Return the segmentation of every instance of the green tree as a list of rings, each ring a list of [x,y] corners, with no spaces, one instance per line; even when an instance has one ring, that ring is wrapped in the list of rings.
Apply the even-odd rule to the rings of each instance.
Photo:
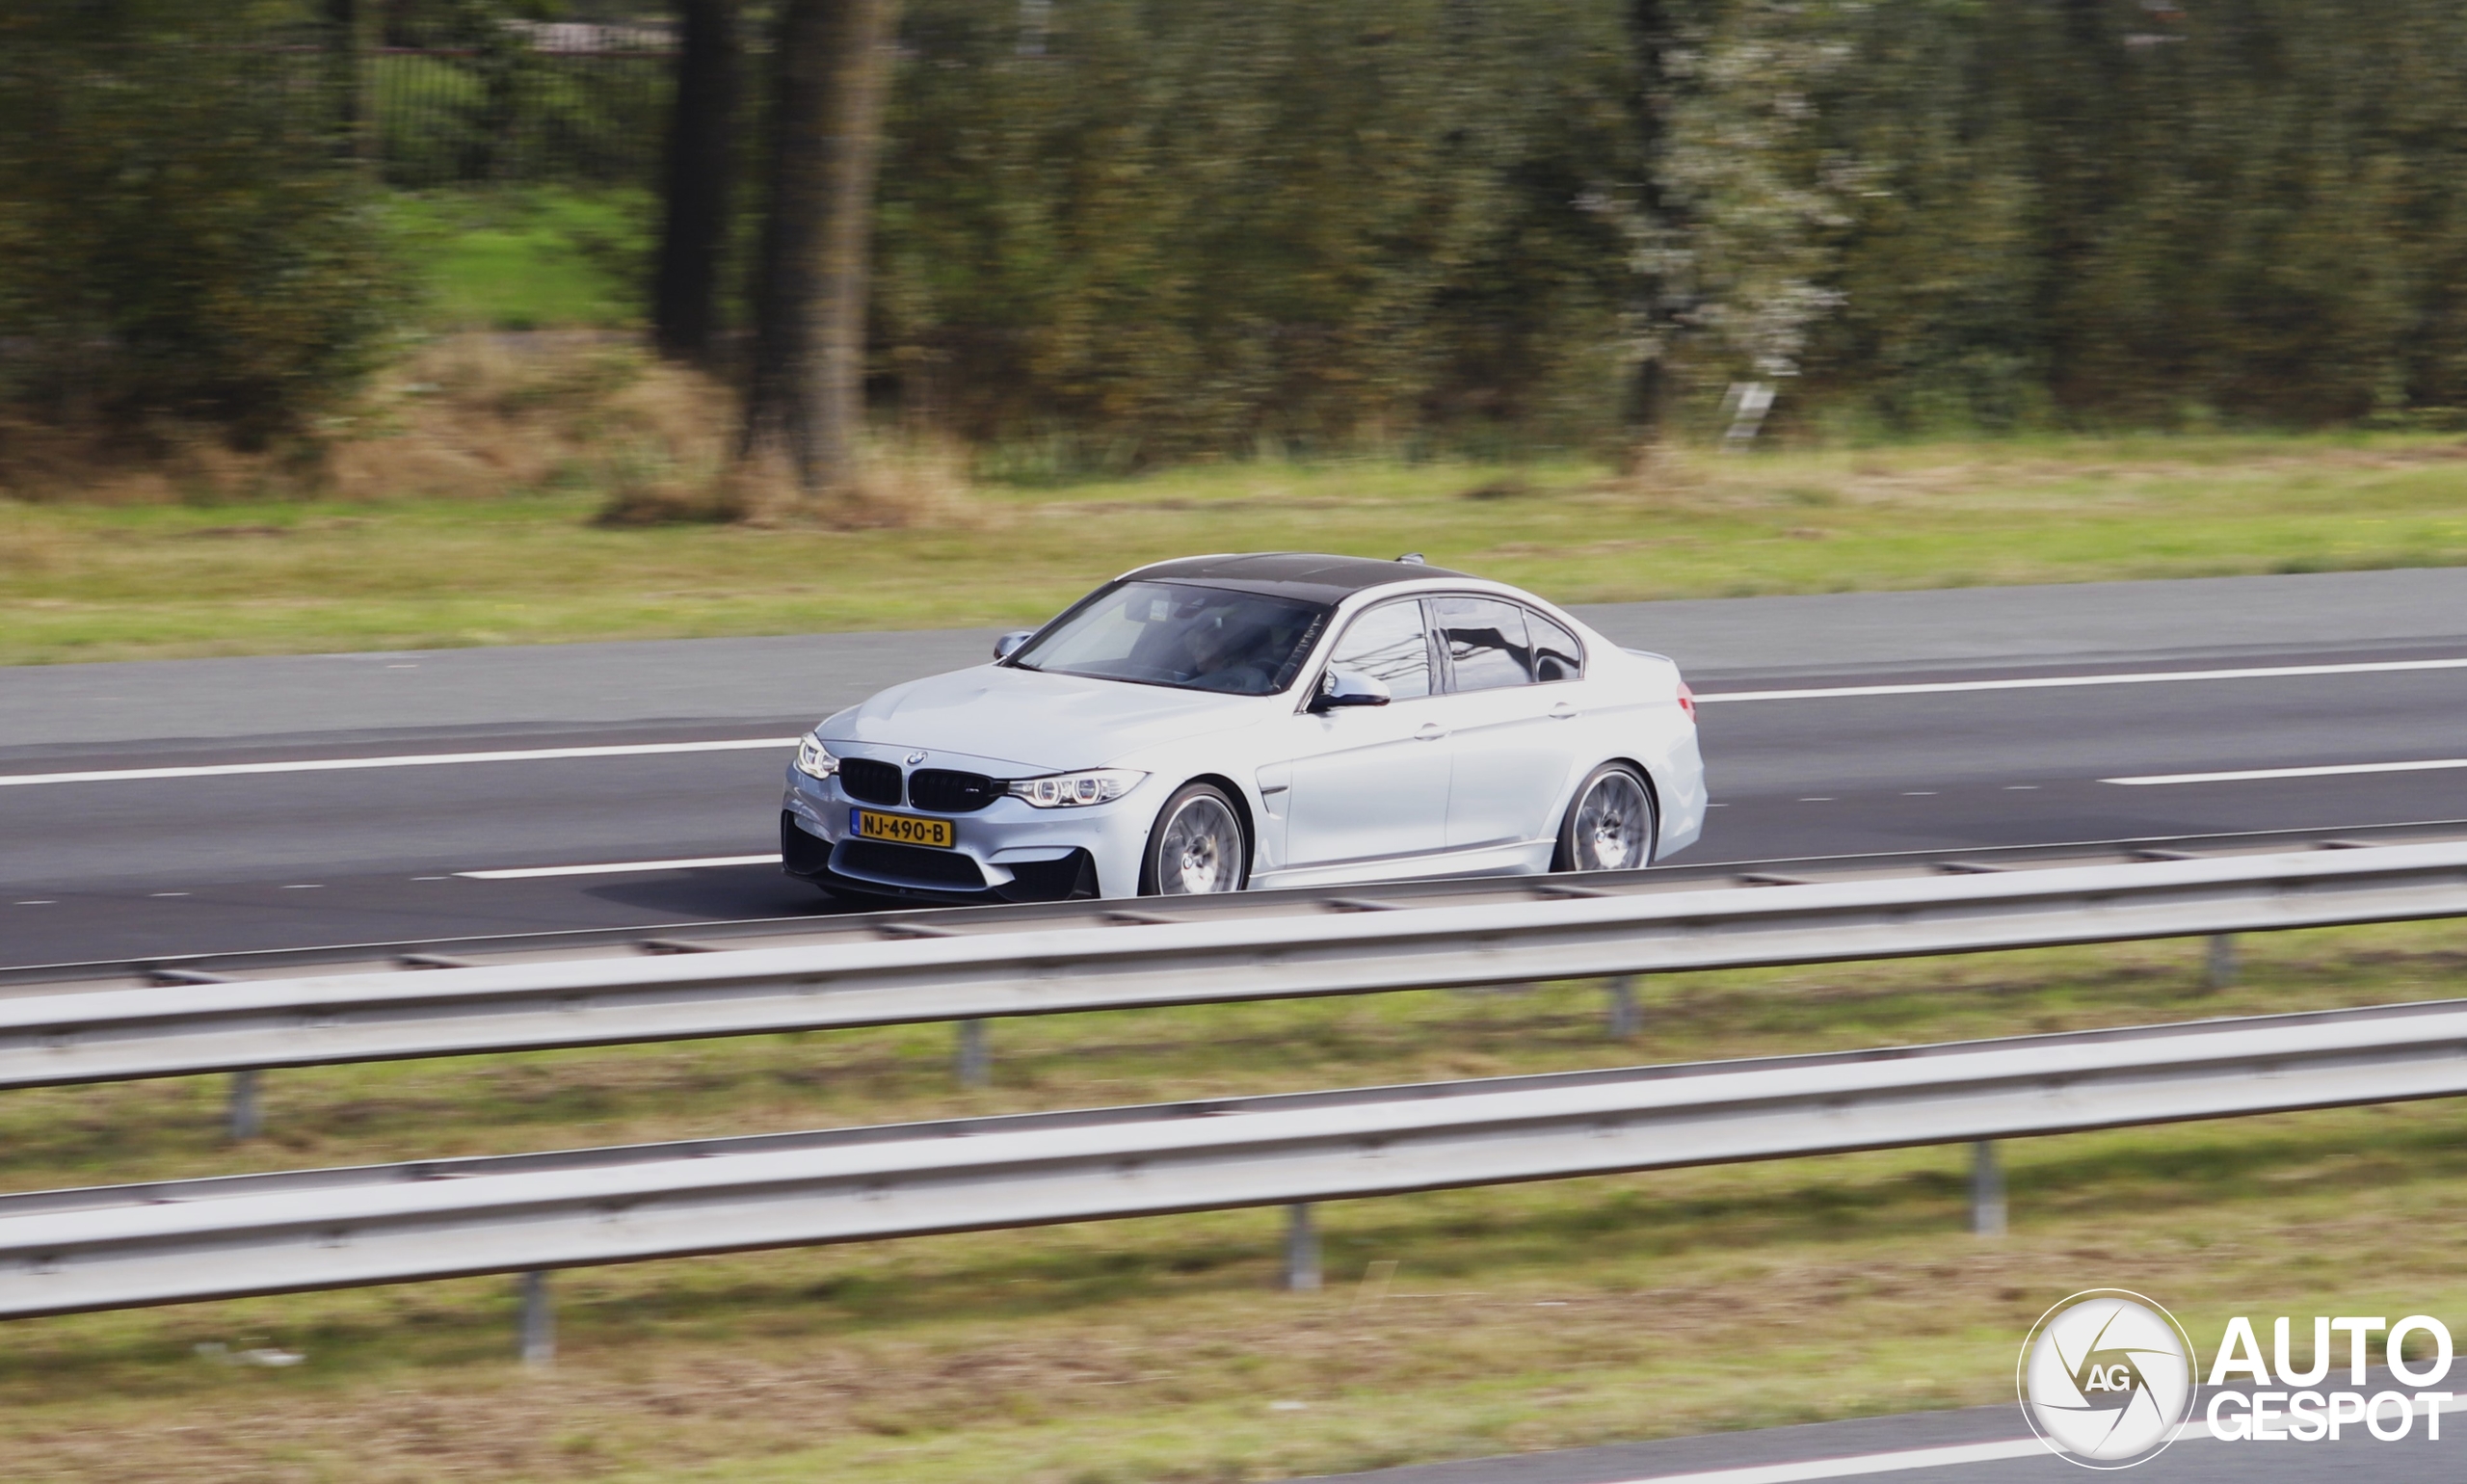
[[[1425,0],[1373,0],[1339,8],[1303,0],[1074,0],[1044,10],[968,0],[911,0],[884,187],[876,362],[938,418],[975,439],[1059,443],[1071,458],[1128,464],[1200,452],[1419,441],[1441,426],[1591,437],[1615,422],[1621,234],[1604,204],[1620,187],[1626,67],[1616,8],[1584,0],[1545,0],[1516,9]]]

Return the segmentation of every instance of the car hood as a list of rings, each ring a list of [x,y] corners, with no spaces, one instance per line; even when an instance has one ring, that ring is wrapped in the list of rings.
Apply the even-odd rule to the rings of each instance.
[[[1039,772],[1100,766],[1142,749],[1216,731],[1281,702],[1275,698],[1232,696],[987,665],[896,685],[828,720],[822,732],[825,742],[838,740],[957,755]]]

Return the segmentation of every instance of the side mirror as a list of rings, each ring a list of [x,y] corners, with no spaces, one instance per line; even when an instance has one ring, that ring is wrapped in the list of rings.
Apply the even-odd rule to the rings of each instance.
[[[1384,682],[1370,676],[1351,671],[1330,670],[1322,675],[1317,694],[1313,699],[1310,709],[1322,712],[1340,707],[1388,705],[1392,699],[1391,692]]]
[[[1033,630],[1021,630],[1005,633],[996,639],[993,652],[996,661],[1007,658],[1035,635]]]

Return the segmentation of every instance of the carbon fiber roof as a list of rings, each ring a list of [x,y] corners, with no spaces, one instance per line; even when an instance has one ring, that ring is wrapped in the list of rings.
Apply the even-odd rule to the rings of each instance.
[[[1176,560],[1145,567],[1131,575],[1145,579],[1180,580],[1331,604],[1366,589],[1431,577],[1457,577],[1469,575],[1430,566],[1318,553],[1281,552],[1218,555]]]

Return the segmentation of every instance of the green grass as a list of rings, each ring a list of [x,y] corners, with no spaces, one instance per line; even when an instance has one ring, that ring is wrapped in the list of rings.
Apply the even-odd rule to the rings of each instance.
[[[549,187],[397,194],[387,209],[423,270],[429,294],[425,316],[436,329],[534,330],[618,329],[640,323],[649,260],[651,199],[642,191],[581,192]]]
[[[2467,452],[2454,438],[2359,436],[2022,439],[1750,455],[1684,454],[1639,480],[1581,464],[1232,464],[1032,488],[990,483],[904,529],[707,526],[623,530],[592,527],[603,491],[555,477],[543,491],[492,500],[268,501],[185,505],[0,505],[0,663],[1016,623],[1040,621],[1107,575],[1143,561],[1210,550],[1301,548],[1387,556],[1409,549],[1570,602],[2451,565],[2467,562]]]
[[[1921,1150],[1453,1192],[1323,1206],[1329,1290],[1310,1297],[1273,1293],[1278,1213],[1232,1212],[612,1267],[560,1275],[561,1365],[535,1377],[511,1365],[511,1285],[480,1280],[14,1323],[0,1353],[0,1443],[12,1480],[629,1480],[641,1484],[1228,1481],[2008,1398],[2019,1340],[2047,1304],[2083,1286],[2127,1285],[2169,1303],[2207,1348],[2228,1313],[2452,1312],[2467,1288],[2440,1241],[2467,1201],[2467,1107],[2433,1102],[2008,1142],[2012,1235],[1981,1242],[1963,1232],[1963,1152]],[[931,1027],[277,1073],[268,1079],[269,1143],[231,1151],[214,1142],[215,1079],[16,1093],[0,1100],[0,1188],[1071,1105],[1911,1042],[2443,995],[2467,965],[2467,924],[2432,924],[2246,938],[2240,987],[2204,994],[2197,941],[1650,980],[1643,1035],[1607,1045],[1596,984],[1000,1021],[992,1089],[950,1088],[947,1028]],[[199,1356],[199,1344],[305,1350],[300,1368],[259,1371]]]

